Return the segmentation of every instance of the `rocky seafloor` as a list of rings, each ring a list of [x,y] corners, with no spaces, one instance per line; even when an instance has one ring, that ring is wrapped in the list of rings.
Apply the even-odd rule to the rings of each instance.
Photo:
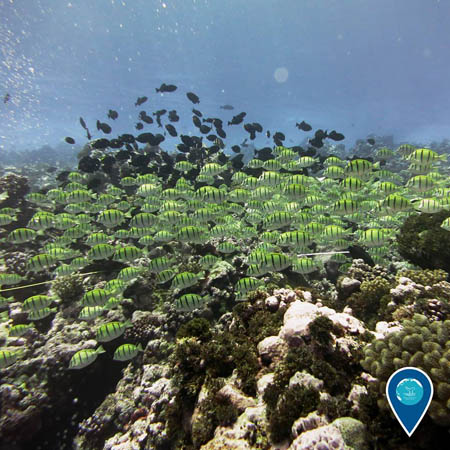
[[[72,323],[70,302],[63,303],[53,320],[45,321],[28,334],[8,344],[26,348],[26,357],[2,371],[0,391],[0,419],[1,449],[48,449],[52,448],[103,449],[305,449],[438,448],[447,437],[450,423],[449,347],[450,321],[448,317],[450,289],[446,273],[441,270],[409,270],[394,274],[379,266],[371,267],[355,259],[348,274],[340,278],[335,290],[324,280],[313,281],[310,288],[267,288],[253,292],[249,302],[239,304],[213,324],[208,320],[212,314],[208,309],[187,313],[181,323],[177,314],[135,311],[132,316],[133,326],[126,331],[127,341],[145,343],[145,351],[126,366],[104,359],[81,371],[67,371],[67,363],[76,349],[95,347],[91,326],[86,322]],[[423,367],[433,380],[436,393],[427,415],[410,441],[389,412],[383,390],[387,379],[394,370],[405,365]],[[66,279],[63,286],[53,286],[63,297],[81,295],[87,283],[96,283],[93,277],[82,279],[75,276]],[[131,296],[146,304],[156,301],[151,285],[140,279],[133,287]],[[225,264],[210,281],[218,291],[229,281],[233,267]],[[21,315],[20,302],[9,305],[14,319]],[[108,312],[109,320],[123,320],[122,313],[116,310]]]

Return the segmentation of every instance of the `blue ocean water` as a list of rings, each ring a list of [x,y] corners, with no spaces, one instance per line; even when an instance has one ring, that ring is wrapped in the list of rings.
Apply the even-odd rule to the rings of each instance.
[[[438,0],[287,0],[283,1],[269,0],[110,0],[34,1],[0,0],[0,95],[11,95],[9,102],[0,102],[0,149],[27,149],[61,143],[67,134],[82,144],[86,139],[78,121],[80,115],[89,123],[105,119],[109,108],[116,109],[120,116],[114,124],[114,132],[131,132],[136,121],[135,99],[139,96],[150,96],[145,108],[149,112],[164,108],[177,110],[182,118],[178,132],[192,132],[190,105],[184,93],[191,90],[200,96],[202,112],[229,120],[234,112],[246,111],[249,120],[263,123],[265,128],[286,133],[286,145],[295,145],[305,136],[295,128],[295,122],[305,120],[315,128],[334,129],[345,134],[347,147],[370,133],[381,135],[393,134],[396,141],[428,141],[450,136],[449,81],[450,30],[446,21],[450,14],[450,3]],[[154,92],[161,82],[177,84],[178,92],[161,95]],[[241,128],[229,132],[228,146],[241,141],[245,134]],[[271,142],[262,133],[254,143],[263,146]],[[218,106],[229,103],[235,107],[234,111],[222,111]],[[176,144],[168,139],[164,149]]]

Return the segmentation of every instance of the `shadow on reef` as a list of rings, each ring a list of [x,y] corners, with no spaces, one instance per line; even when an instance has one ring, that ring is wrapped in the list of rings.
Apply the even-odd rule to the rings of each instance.
[[[79,431],[79,424],[84,420],[92,416],[98,407],[109,393],[114,392],[117,382],[121,379],[123,367],[114,362],[101,361],[103,362],[92,368],[88,371],[69,371],[61,370],[56,373],[49,373],[47,393],[52,402],[40,414],[40,431],[33,435],[30,441],[14,448],[11,440],[6,447],[0,446],[0,450],[34,450],[38,449],[47,450],[55,450],[72,449],[74,440]],[[104,428],[104,438],[114,434],[115,430],[110,428]],[[92,448],[103,448],[103,442],[95,442]],[[18,434],[22,434],[24,430],[18,430]],[[110,426],[114,426],[112,421]]]

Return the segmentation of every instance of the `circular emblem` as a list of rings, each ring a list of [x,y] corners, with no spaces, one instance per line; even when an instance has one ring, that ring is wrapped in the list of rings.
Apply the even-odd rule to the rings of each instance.
[[[399,401],[403,404],[409,406],[415,405],[420,402],[422,398],[424,393],[424,389],[421,383],[417,379],[413,378],[406,378],[399,382],[396,388],[396,396]]]

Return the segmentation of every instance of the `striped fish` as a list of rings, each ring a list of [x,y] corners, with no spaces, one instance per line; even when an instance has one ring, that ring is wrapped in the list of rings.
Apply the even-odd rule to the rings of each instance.
[[[142,345],[140,344],[136,345],[132,344],[124,344],[120,346],[119,346],[114,353],[113,359],[117,361],[123,361],[121,362],[127,361],[137,356],[138,353],[143,351]]]
[[[96,349],[84,349],[79,351],[73,355],[69,363],[69,369],[81,369],[86,367],[93,363],[97,359],[98,355],[106,352],[101,345]]]
[[[96,332],[96,340],[100,342],[108,342],[113,340],[119,337],[124,333],[126,329],[133,326],[130,320],[125,322],[109,322],[100,326]]]

